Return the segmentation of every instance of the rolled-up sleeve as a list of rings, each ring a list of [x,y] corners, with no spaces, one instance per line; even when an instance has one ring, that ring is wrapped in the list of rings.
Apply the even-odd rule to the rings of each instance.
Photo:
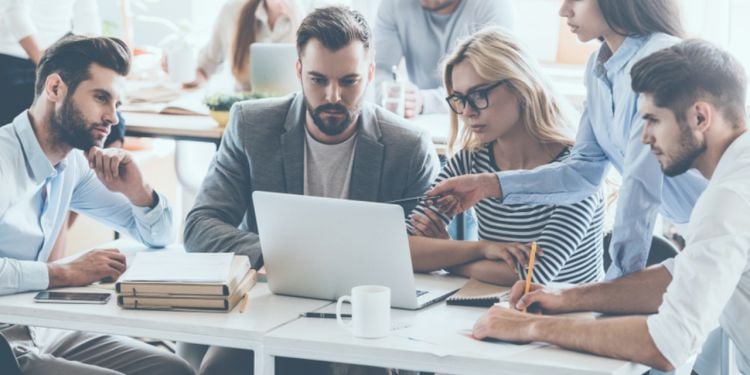
[[[7,28],[15,39],[19,41],[24,38],[37,33],[37,30],[31,18],[29,6],[29,1],[23,0],[3,0],[4,5],[5,13],[2,17],[3,22],[7,25]]]
[[[673,278],[665,293],[657,314],[650,316],[647,321],[649,333],[660,352],[674,366],[679,366],[699,351],[709,332],[717,326],[722,313],[735,291],[748,262],[748,254],[750,247],[750,237],[747,233],[747,229],[750,225],[750,219],[747,215],[750,205],[735,192],[724,189],[718,189],[700,200],[691,219],[690,232],[694,234],[685,250],[675,259],[671,270]]]
[[[158,194],[158,204],[152,208],[135,206],[122,194],[110,192],[99,180],[92,170],[83,170],[84,176],[76,187],[70,207],[75,211],[89,216],[119,231],[127,233],[149,247],[163,247],[173,242],[175,235],[173,228],[172,211],[165,196]]]
[[[33,290],[43,290],[48,288],[49,280],[48,269],[46,263],[37,261],[26,261],[7,258],[0,258],[0,295],[10,294]]]

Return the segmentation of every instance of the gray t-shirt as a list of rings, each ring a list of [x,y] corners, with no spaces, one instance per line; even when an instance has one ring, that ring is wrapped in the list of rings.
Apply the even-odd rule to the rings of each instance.
[[[447,112],[440,65],[444,57],[449,54],[460,40],[487,26],[501,26],[509,29],[513,29],[513,10],[510,0],[462,0],[453,13],[446,15],[440,15],[422,8],[419,0],[382,0],[378,12],[374,34],[377,67],[375,91],[379,96],[381,84],[384,80],[391,79],[391,67],[399,64],[403,56],[410,81],[420,89],[424,98],[424,113]]]
[[[316,141],[306,130],[304,162],[304,195],[344,199],[348,198],[357,133],[342,143],[330,145]]]

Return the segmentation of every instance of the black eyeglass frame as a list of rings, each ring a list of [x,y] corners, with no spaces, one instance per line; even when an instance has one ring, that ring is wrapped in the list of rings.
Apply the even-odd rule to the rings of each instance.
[[[488,96],[491,91],[508,82],[504,79],[496,82],[489,86],[469,91],[466,95],[460,95],[455,93],[445,98],[451,110],[458,115],[462,115],[467,105],[471,106],[475,111],[479,111],[489,107],[489,101]],[[453,107],[451,100],[456,99],[461,101],[462,110],[460,111]],[[479,97],[485,104],[481,107],[477,105],[475,101],[472,97],[478,95]]]

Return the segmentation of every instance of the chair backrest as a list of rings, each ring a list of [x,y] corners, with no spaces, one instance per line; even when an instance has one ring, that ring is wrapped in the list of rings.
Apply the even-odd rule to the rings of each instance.
[[[660,263],[667,259],[671,258],[677,255],[679,251],[669,240],[659,235],[653,235],[646,266],[649,266]],[[603,243],[604,249],[604,257],[603,261],[605,270],[609,268],[611,261],[609,250],[609,246],[612,233],[610,232],[605,235]]]
[[[9,375],[22,375],[20,368],[10,344],[2,333],[0,333],[0,369],[3,369],[2,373]]]

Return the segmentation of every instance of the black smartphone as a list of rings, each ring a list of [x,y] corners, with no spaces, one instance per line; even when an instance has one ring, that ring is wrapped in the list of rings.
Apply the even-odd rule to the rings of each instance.
[[[74,292],[63,292],[41,291],[34,298],[34,302],[47,303],[67,303],[90,304],[104,304],[108,302],[111,296],[109,293]]]

